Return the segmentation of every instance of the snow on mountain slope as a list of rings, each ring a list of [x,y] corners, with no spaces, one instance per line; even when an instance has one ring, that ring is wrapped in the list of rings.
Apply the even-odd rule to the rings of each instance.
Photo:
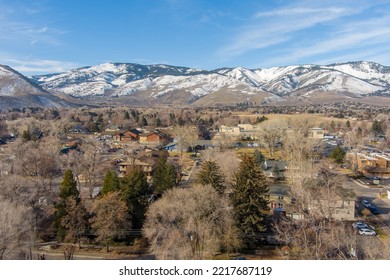
[[[70,106],[73,105],[49,93],[33,82],[24,76],[8,66],[0,65],[0,111],[12,108],[41,107],[57,107]]]
[[[267,94],[267,98],[276,99],[280,97],[297,96],[309,96],[319,92],[324,94],[328,91],[332,91],[351,94],[357,97],[380,93],[388,94],[390,86],[390,68],[375,63],[363,61],[329,65],[325,66],[315,65],[294,65],[283,67],[274,67],[267,69],[247,69],[242,67],[230,68],[223,68],[210,71],[159,64],[155,65],[144,65],[124,63],[109,63],[72,70],[64,73],[36,76],[31,78],[49,91],[65,93],[76,97],[93,96],[125,96],[143,93],[153,100],[170,93],[190,95],[197,99],[213,93],[224,91],[234,95],[238,91],[247,95]]]
[[[26,94],[38,94],[44,92],[41,88],[34,84],[29,80],[8,66],[0,65],[0,96],[16,96]]]
[[[329,65],[329,69],[334,69],[339,71],[361,79],[366,80],[376,85],[385,86],[390,84],[390,69],[383,66],[379,64],[370,62],[363,61],[361,62],[348,63]]]

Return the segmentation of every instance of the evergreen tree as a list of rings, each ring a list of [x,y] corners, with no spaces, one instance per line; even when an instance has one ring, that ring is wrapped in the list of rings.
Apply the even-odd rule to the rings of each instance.
[[[251,157],[245,157],[241,163],[238,171],[235,175],[234,181],[232,188],[231,198],[236,224],[241,234],[241,239],[247,248],[255,248],[259,240],[258,234],[266,230],[266,224],[269,211],[268,201],[266,197],[268,193],[268,185],[264,174],[257,162]]]
[[[130,118],[129,112],[127,111],[125,111],[124,116],[124,120],[129,120]]]
[[[142,126],[147,126],[148,124],[147,120],[144,116],[142,119]]]
[[[159,159],[156,167],[153,174],[153,184],[154,188],[157,192],[162,194],[163,192],[176,186],[176,171],[174,166],[170,164],[167,163],[167,161],[166,157],[162,156]]]
[[[224,186],[224,182],[221,170],[220,168],[215,161],[206,161],[202,166],[200,171],[197,176],[197,181],[201,184],[206,185],[210,185],[216,190],[219,195],[223,195],[225,191],[226,187]]]
[[[381,134],[384,134],[382,125],[383,123],[383,121],[374,120],[373,124],[372,125],[372,130],[375,136],[376,137]]]
[[[335,131],[335,127],[336,125],[334,121],[332,120],[330,124],[331,132],[334,132]]]
[[[72,197],[79,201],[80,201],[79,192],[77,188],[77,183],[71,170],[69,170],[69,169],[65,171],[62,183],[61,182],[60,193],[60,197],[62,200],[66,200],[67,198]]]
[[[134,229],[139,229],[142,227],[145,217],[145,213],[147,209],[148,200],[150,193],[149,187],[147,182],[147,178],[145,174],[142,170],[138,169],[134,169],[128,174],[120,180],[120,185],[121,191],[125,200],[126,201],[130,216],[132,217],[133,225]]]
[[[55,206],[56,210],[55,215],[54,227],[57,232],[57,236],[60,241],[63,241],[66,235],[66,228],[63,224],[63,220],[67,213],[69,212],[67,208],[69,204],[67,206],[67,199],[74,199],[77,205],[80,201],[80,197],[79,192],[77,188],[77,183],[71,170],[66,170],[64,174],[63,180],[60,187],[60,191],[59,195],[61,199]]]
[[[25,141],[30,141],[32,137],[30,131],[28,130],[24,130],[26,131],[23,131],[22,135],[22,139]]]
[[[113,170],[109,171],[107,171],[107,172],[104,179],[103,184],[101,191],[100,190],[101,195],[105,195],[110,192],[117,191],[121,188],[120,187],[119,179],[115,171]]]
[[[332,150],[329,156],[331,158],[337,163],[340,164],[342,164],[346,153],[345,152],[340,146],[338,146]]]
[[[257,149],[256,149],[253,154],[254,159],[259,165],[262,169],[264,168],[265,158],[263,154]]]
[[[349,120],[347,120],[346,125],[347,129],[350,130],[351,128],[351,124]]]
[[[162,126],[162,122],[160,118],[157,117],[156,120],[156,125],[155,126],[157,127],[161,127]]]

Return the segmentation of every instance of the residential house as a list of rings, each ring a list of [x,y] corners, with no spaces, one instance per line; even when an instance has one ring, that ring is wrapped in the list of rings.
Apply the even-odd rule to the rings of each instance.
[[[309,129],[309,133],[308,137],[310,138],[319,139],[323,139],[325,135],[324,129],[320,128],[311,128]]]
[[[263,167],[264,170],[267,177],[280,179],[285,177],[285,175],[284,174],[287,169],[287,163],[286,161],[278,160],[265,160],[262,167]]]
[[[218,139],[219,138],[223,135],[230,137],[230,138],[239,140],[242,139],[256,139],[256,136],[260,130],[261,129],[257,126],[249,124],[238,124],[238,125],[234,127],[230,127],[222,125],[219,129],[219,132],[215,135],[214,139]]]
[[[158,130],[155,131],[151,133],[148,133],[139,135],[139,143],[141,144],[150,145],[163,146],[167,144],[171,141],[171,137],[169,135],[162,132]]]
[[[267,197],[269,201],[269,206],[271,210],[271,211],[282,212],[286,212],[286,206],[290,204],[291,202],[291,198],[290,187],[283,185],[271,185],[269,188],[268,195]]]
[[[153,174],[153,172],[157,165],[159,157],[164,156],[162,157],[167,157],[168,154],[167,151],[160,151],[149,149],[145,149],[145,150],[136,155],[134,158],[130,158],[126,161],[119,163],[120,178],[131,172],[135,168],[139,168],[150,178]]]
[[[218,141],[210,140],[197,140],[193,142],[194,146],[192,147],[194,152],[207,149],[207,148],[211,148],[218,147],[219,145]],[[170,151],[178,151],[177,142],[173,141],[175,142],[171,142],[164,146],[164,149]]]
[[[360,153],[354,154],[356,153],[348,153],[346,156],[347,160],[354,166],[357,166],[358,171],[369,176],[376,176],[382,178],[390,178],[390,156],[386,154],[371,153],[367,154]]]
[[[125,131],[123,133],[123,131],[115,133],[113,138],[115,141],[128,143],[129,142],[139,141],[139,135],[142,133],[135,129],[131,129],[133,130]]]

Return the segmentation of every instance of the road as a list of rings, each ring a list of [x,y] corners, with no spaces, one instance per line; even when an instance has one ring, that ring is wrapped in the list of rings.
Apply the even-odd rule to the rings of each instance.
[[[368,186],[356,181],[349,178],[343,185],[344,188],[353,190],[356,194],[357,198],[357,206],[358,212],[357,210],[358,217],[361,216],[361,211],[365,208],[361,205],[360,200],[364,199],[368,200],[371,204],[377,207],[380,214],[375,216],[373,214],[370,219],[374,220],[383,226],[382,230],[390,236],[390,200],[386,198],[378,198],[380,191],[381,187],[377,186],[371,186],[373,185]]]

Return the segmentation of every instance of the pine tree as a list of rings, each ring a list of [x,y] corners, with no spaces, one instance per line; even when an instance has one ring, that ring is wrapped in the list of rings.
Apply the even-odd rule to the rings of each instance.
[[[63,180],[60,187],[60,191],[59,195],[61,199],[55,206],[56,210],[55,215],[54,227],[57,231],[57,236],[60,241],[63,241],[66,235],[66,227],[64,227],[63,222],[64,217],[67,215],[69,209],[67,209],[68,205],[67,204],[67,200],[71,198],[75,200],[77,205],[80,201],[80,197],[79,192],[77,188],[77,183],[71,170],[66,170],[64,174]]]
[[[258,163],[261,168],[265,167],[264,166],[265,158],[263,154],[257,149],[256,149],[253,154],[254,160]]]
[[[130,216],[132,217],[133,225],[135,229],[139,229],[142,227],[145,217],[145,213],[147,209],[148,200],[150,193],[149,187],[145,173],[139,169],[134,169],[128,174],[120,180],[120,185],[121,191],[125,201],[126,201]]]
[[[115,171],[113,170],[109,171],[107,171],[107,172],[104,179],[103,184],[101,191],[100,190],[101,195],[105,195],[110,192],[117,191],[120,189],[120,184],[119,179]]]
[[[347,129],[350,130],[351,128],[351,124],[349,120],[347,120],[346,125]]]
[[[146,118],[144,116],[142,119],[142,124],[143,128],[144,126],[148,126],[148,122]]]
[[[226,187],[224,185],[224,181],[220,167],[219,167],[215,161],[207,161],[202,164],[202,165],[201,169],[197,176],[197,180],[200,184],[205,185],[210,185],[216,190],[219,195],[223,195],[225,191]]]
[[[174,166],[170,164],[167,163],[167,159],[163,156],[162,155],[159,159],[156,167],[153,174],[153,182],[154,188],[158,193],[162,193],[169,189],[173,188],[176,184],[176,171]]]
[[[253,248],[258,244],[259,238],[259,233],[264,232],[266,228],[267,217],[269,213],[268,201],[266,197],[268,190],[268,185],[264,174],[260,167],[252,157],[245,157],[241,163],[238,171],[235,175],[234,182],[232,186],[231,200],[233,205],[236,224],[241,233],[241,239],[247,248]]]
[[[66,200],[67,198],[72,197],[79,201],[80,200],[78,188],[77,190],[77,183],[71,170],[70,171],[69,169],[65,171],[62,183],[61,182],[60,193],[60,197],[62,200]]]
[[[162,126],[162,122],[160,118],[157,117],[156,119],[156,123],[155,126],[157,127],[161,127]]]
[[[340,164],[342,164],[346,153],[345,152],[340,146],[338,146],[332,150],[329,156],[331,158],[337,163]]]
[[[383,121],[374,120],[373,124],[372,125],[372,130],[374,134],[375,138],[376,137],[379,135],[384,133],[383,130],[383,126],[382,128],[383,122]]]

